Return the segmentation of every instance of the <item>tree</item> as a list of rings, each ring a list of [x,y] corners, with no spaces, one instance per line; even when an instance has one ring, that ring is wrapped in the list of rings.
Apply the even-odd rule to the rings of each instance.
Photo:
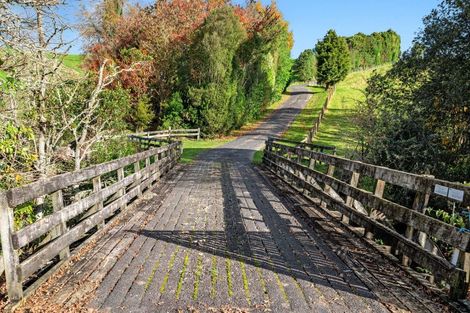
[[[323,39],[316,44],[315,50],[317,54],[317,79],[320,84],[325,84],[326,88],[329,89],[345,78],[350,69],[350,60],[348,47],[346,41],[343,37],[339,37],[334,30],[329,30]]]
[[[463,92],[470,81],[470,42],[469,38],[470,22],[468,15],[470,11],[470,0],[445,0],[424,19],[424,30],[415,38],[413,48],[404,54],[400,61],[393,66],[392,70],[382,76],[378,74],[372,78],[367,89],[367,101],[363,106],[368,119],[363,123],[366,158],[376,163],[418,173],[438,173],[442,179],[468,181],[470,173],[470,99],[467,92]]]
[[[350,51],[351,65],[352,69],[363,69],[387,63],[394,63],[398,61],[400,54],[400,36],[392,30],[389,30],[385,32],[375,32],[370,35],[366,35],[362,33],[358,33],[350,37],[345,37]]]
[[[296,60],[294,66],[293,71],[294,79],[305,82],[310,81],[314,79],[316,75],[316,58],[314,53],[312,49],[308,49],[303,51]]]
[[[47,90],[52,89],[59,84],[63,73],[62,69],[63,53],[67,52],[69,45],[64,39],[64,34],[69,28],[60,18],[55,11],[59,5],[56,0],[11,1],[0,5],[0,20],[4,26],[0,26],[0,46],[9,47],[1,52],[7,55],[0,65],[0,69],[10,74],[12,79],[18,82],[19,88],[10,91],[11,115],[19,116],[18,111],[22,111],[23,115],[28,115],[28,124],[33,129],[35,136],[35,146],[37,158],[35,166],[37,173],[41,176],[46,176],[50,162],[50,148],[48,140],[51,125],[47,122]]]
[[[175,0],[171,1],[158,1],[149,7],[128,6],[122,15],[115,14],[114,32],[103,32],[103,6],[87,14],[87,22],[82,29],[89,39],[87,67],[96,72],[102,59],[107,57],[123,69],[134,62],[145,61],[138,71],[124,73],[117,78],[120,85],[130,91],[135,113],[145,113],[142,104],[147,102],[155,112],[154,126],[182,125],[204,128],[206,132],[222,133],[238,127],[259,116],[265,107],[280,97],[290,81],[292,64],[290,53],[293,43],[293,37],[275,4],[265,6],[259,1],[254,1],[244,6],[234,5],[226,0]],[[227,10],[233,13],[224,15],[217,21],[220,31],[216,29],[209,30],[208,23],[214,23],[213,13],[222,10]],[[220,38],[220,33],[225,32],[230,37],[235,22],[243,37],[232,42],[230,38]],[[141,118],[131,120],[136,129],[142,127]],[[224,50],[228,55],[220,54],[220,59],[210,60]],[[206,46],[198,44],[197,40],[205,40]],[[144,121],[148,114],[138,114]],[[203,38],[202,31],[211,33]],[[208,93],[211,87],[214,93]]]
[[[240,45],[246,37],[246,33],[239,20],[235,15],[233,9],[229,7],[223,7],[212,12],[201,27],[196,33],[194,42],[190,49],[186,71],[188,101],[190,106],[197,108],[198,115],[193,122],[210,134],[223,132],[227,130],[230,108],[236,96],[236,83],[232,76],[234,58]]]
[[[130,112],[130,97],[127,91],[121,88],[107,89],[115,80],[118,75],[124,72],[133,71],[133,68],[121,69],[108,65],[109,60],[104,60],[99,70],[97,77],[85,77],[79,80],[70,81],[62,85],[55,90],[50,102],[48,119],[52,124],[60,126],[52,134],[51,145],[59,145],[69,141],[69,146],[73,147],[74,170],[79,170],[83,161],[89,154],[93,146],[105,136],[117,131],[126,130],[125,116]]]
[[[127,100],[127,92],[116,92],[113,101],[105,101],[117,76],[133,70],[133,66],[123,69],[106,61],[101,64],[99,74],[93,77],[67,69],[63,64],[64,55],[70,46],[64,38],[64,33],[70,28],[61,19],[57,12],[59,1],[13,1],[0,6],[0,20],[5,21],[7,26],[0,33],[0,46],[8,48],[0,49],[0,70],[6,77],[1,85],[0,104],[5,103],[8,108],[0,117],[2,124],[11,120],[17,129],[30,129],[33,135],[27,147],[34,156],[34,168],[35,178],[57,173],[60,156],[66,147],[75,146],[76,168],[88,153],[93,143],[101,137],[104,131],[110,131],[110,121],[121,108],[116,108],[107,112],[103,112],[109,103],[124,103],[117,100]],[[122,121],[122,117],[113,121]],[[18,171],[23,170],[17,166]]]

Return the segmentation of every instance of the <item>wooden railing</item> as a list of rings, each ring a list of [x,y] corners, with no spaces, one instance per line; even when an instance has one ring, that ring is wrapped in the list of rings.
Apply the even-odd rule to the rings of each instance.
[[[8,294],[10,301],[15,302],[23,297],[23,284],[33,276],[50,275],[53,270],[43,273],[54,264],[59,264],[70,256],[71,247],[105,225],[110,219],[121,211],[131,202],[138,198],[162,176],[174,166],[181,156],[182,146],[181,142],[175,142],[165,146],[149,150],[130,156],[77,171],[48,178],[17,188],[0,193],[0,231]],[[25,204],[38,202],[50,205],[50,213],[35,222],[20,229],[15,228],[15,209]],[[77,198],[76,190],[80,190],[82,196]]]
[[[307,149],[303,147],[284,144],[271,139],[266,142],[263,163],[265,167],[312,200],[321,201],[321,205],[344,223],[362,227],[364,235],[370,239],[376,239],[390,245],[393,254],[401,259],[403,265],[423,268],[430,271],[429,279],[447,283],[451,298],[462,298],[466,296],[468,288],[468,275],[470,271],[470,234],[466,231],[424,214],[430,200],[436,203],[450,201],[467,210],[470,203],[470,187],[460,184],[436,179],[432,176],[413,174],[351,160]],[[415,197],[411,207],[384,198],[386,183],[389,188],[397,188]],[[369,185],[375,186],[373,193],[361,188],[360,179],[369,180]],[[439,245],[449,247],[453,252],[451,256],[439,252]]]
[[[158,139],[162,139],[183,138],[195,138],[198,140],[200,140],[202,134],[200,128],[196,129],[172,129],[156,131],[145,132],[133,134],[134,136],[141,137],[145,137]]]
[[[159,137],[160,138],[149,137],[134,135],[128,135],[128,140],[134,142],[136,142],[139,147],[143,149],[148,149],[154,147],[160,147],[167,144],[171,142],[171,138]]]
[[[288,145],[302,148],[307,149],[314,151],[331,154],[336,154],[336,147],[332,146],[322,145],[310,143],[302,142],[298,142],[281,138],[279,137],[270,137],[270,141],[273,142],[280,143],[284,143]]]

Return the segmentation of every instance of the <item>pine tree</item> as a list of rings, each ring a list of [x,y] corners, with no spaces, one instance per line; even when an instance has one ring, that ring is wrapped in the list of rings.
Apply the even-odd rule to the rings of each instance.
[[[350,69],[350,61],[349,50],[346,41],[343,37],[339,37],[334,30],[329,30],[323,40],[318,42],[315,48],[317,55],[317,79],[320,84],[324,84],[328,90],[329,89],[345,78]]]

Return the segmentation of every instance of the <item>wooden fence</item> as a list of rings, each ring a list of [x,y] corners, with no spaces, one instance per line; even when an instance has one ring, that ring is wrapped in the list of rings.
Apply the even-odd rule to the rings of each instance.
[[[361,227],[365,236],[370,239],[376,239],[390,245],[392,252],[401,259],[403,265],[423,268],[431,271],[430,280],[436,279],[440,282],[445,282],[452,298],[465,298],[468,290],[468,275],[470,271],[470,233],[425,214],[430,200],[436,203],[449,201],[457,204],[462,208],[468,208],[470,204],[470,187],[460,184],[436,179],[432,176],[418,175],[350,160],[312,150],[307,147],[287,145],[270,138],[266,143],[263,161],[264,166],[293,187],[314,201],[321,201],[321,205],[333,216],[341,219],[343,223]],[[388,188],[398,188],[414,197],[413,204],[408,206],[384,198],[386,183]],[[375,190],[371,192],[360,186],[368,179],[370,187],[375,185]],[[452,251],[451,255],[440,252],[438,246],[448,247],[447,251]]]
[[[145,132],[133,134],[135,136],[139,137],[143,137],[159,139],[167,139],[171,140],[173,138],[195,138],[198,140],[200,140],[202,134],[200,128],[196,129],[172,129],[156,131]]]
[[[71,249],[93,232],[101,228],[114,216],[124,209],[128,204],[141,196],[143,192],[174,166],[181,156],[182,146],[181,142],[175,142],[166,146],[149,150],[130,156],[77,171],[48,178],[17,188],[0,193],[0,230],[5,269],[5,274],[9,299],[14,302],[23,298],[23,284],[35,276],[43,276],[28,289],[34,289],[38,282],[52,273],[54,269],[70,256]],[[19,229],[15,225],[15,209],[23,205],[36,202],[39,198],[45,204],[49,203],[51,207],[50,213],[33,223]],[[87,189],[83,196],[76,199],[77,194],[70,191]]]
[[[171,139],[162,137],[158,138],[141,136],[133,135],[129,135],[128,138],[129,141],[136,142],[140,148],[144,149],[148,149],[154,147],[160,147],[167,144],[171,142]]]
[[[319,130],[320,125],[323,119],[328,108],[328,106],[334,94],[334,90],[331,90],[333,91],[327,93],[327,99],[326,99],[318,116],[315,120],[313,125],[308,132],[306,140],[307,143],[312,143],[313,140],[315,136]]]

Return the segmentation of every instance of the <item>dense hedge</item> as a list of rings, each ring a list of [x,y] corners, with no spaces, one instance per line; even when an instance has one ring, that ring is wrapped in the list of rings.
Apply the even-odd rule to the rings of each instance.
[[[350,37],[345,37],[350,51],[351,69],[355,70],[368,68],[392,62],[398,61],[400,54],[400,36],[392,30],[389,30],[385,32],[375,32],[369,35],[366,35],[362,33],[358,33]]]

